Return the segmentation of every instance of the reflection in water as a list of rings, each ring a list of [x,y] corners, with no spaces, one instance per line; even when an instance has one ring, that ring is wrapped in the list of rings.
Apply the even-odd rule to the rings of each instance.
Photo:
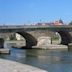
[[[56,51],[52,50],[44,50],[30,49],[17,49],[13,48],[12,50],[11,48],[11,53],[12,54],[8,55],[1,54],[0,57],[6,59],[12,60],[26,64],[41,68],[42,69],[48,70],[48,72],[72,72],[72,52],[64,51],[54,50]]]

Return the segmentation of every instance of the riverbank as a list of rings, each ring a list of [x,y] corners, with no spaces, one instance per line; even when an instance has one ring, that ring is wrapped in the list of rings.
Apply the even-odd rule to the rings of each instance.
[[[0,48],[0,54],[3,54],[1,53],[6,54],[10,54],[10,49],[6,48]]]
[[[35,67],[34,67],[24,64],[23,64],[16,62],[2,59],[0,59],[0,72],[49,72]]]
[[[50,44],[46,46],[43,45],[39,46],[33,46],[32,48],[40,49],[44,49],[55,50],[64,50],[62,49],[66,50],[64,49],[68,50],[68,46],[66,45],[60,45]]]
[[[48,72],[41,69],[37,68],[27,65],[16,62],[11,61],[2,59],[0,59],[0,72]]]

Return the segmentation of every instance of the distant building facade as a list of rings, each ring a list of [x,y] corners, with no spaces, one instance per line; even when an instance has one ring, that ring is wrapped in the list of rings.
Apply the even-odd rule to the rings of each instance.
[[[61,19],[59,20],[54,22],[54,25],[64,25],[63,21]]]
[[[63,21],[60,19],[61,20],[57,20],[53,22],[50,22],[46,23],[48,22],[40,23],[35,24],[37,25],[50,25],[48,26],[53,25],[64,25]]]

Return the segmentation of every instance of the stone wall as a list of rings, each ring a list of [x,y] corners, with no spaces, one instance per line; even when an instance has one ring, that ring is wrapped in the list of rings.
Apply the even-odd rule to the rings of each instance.
[[[4,39],[2,38],[0,38],[0,48],[4,48]]]

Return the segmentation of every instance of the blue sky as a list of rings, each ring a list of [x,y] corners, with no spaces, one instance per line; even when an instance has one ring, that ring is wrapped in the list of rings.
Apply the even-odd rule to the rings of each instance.
[[[70,22],[72,19],[72,0],[0,0],[0,24],[22,24],[27,23],[42,22],[49,22],[60,19],[60,18],[66,23]]]

